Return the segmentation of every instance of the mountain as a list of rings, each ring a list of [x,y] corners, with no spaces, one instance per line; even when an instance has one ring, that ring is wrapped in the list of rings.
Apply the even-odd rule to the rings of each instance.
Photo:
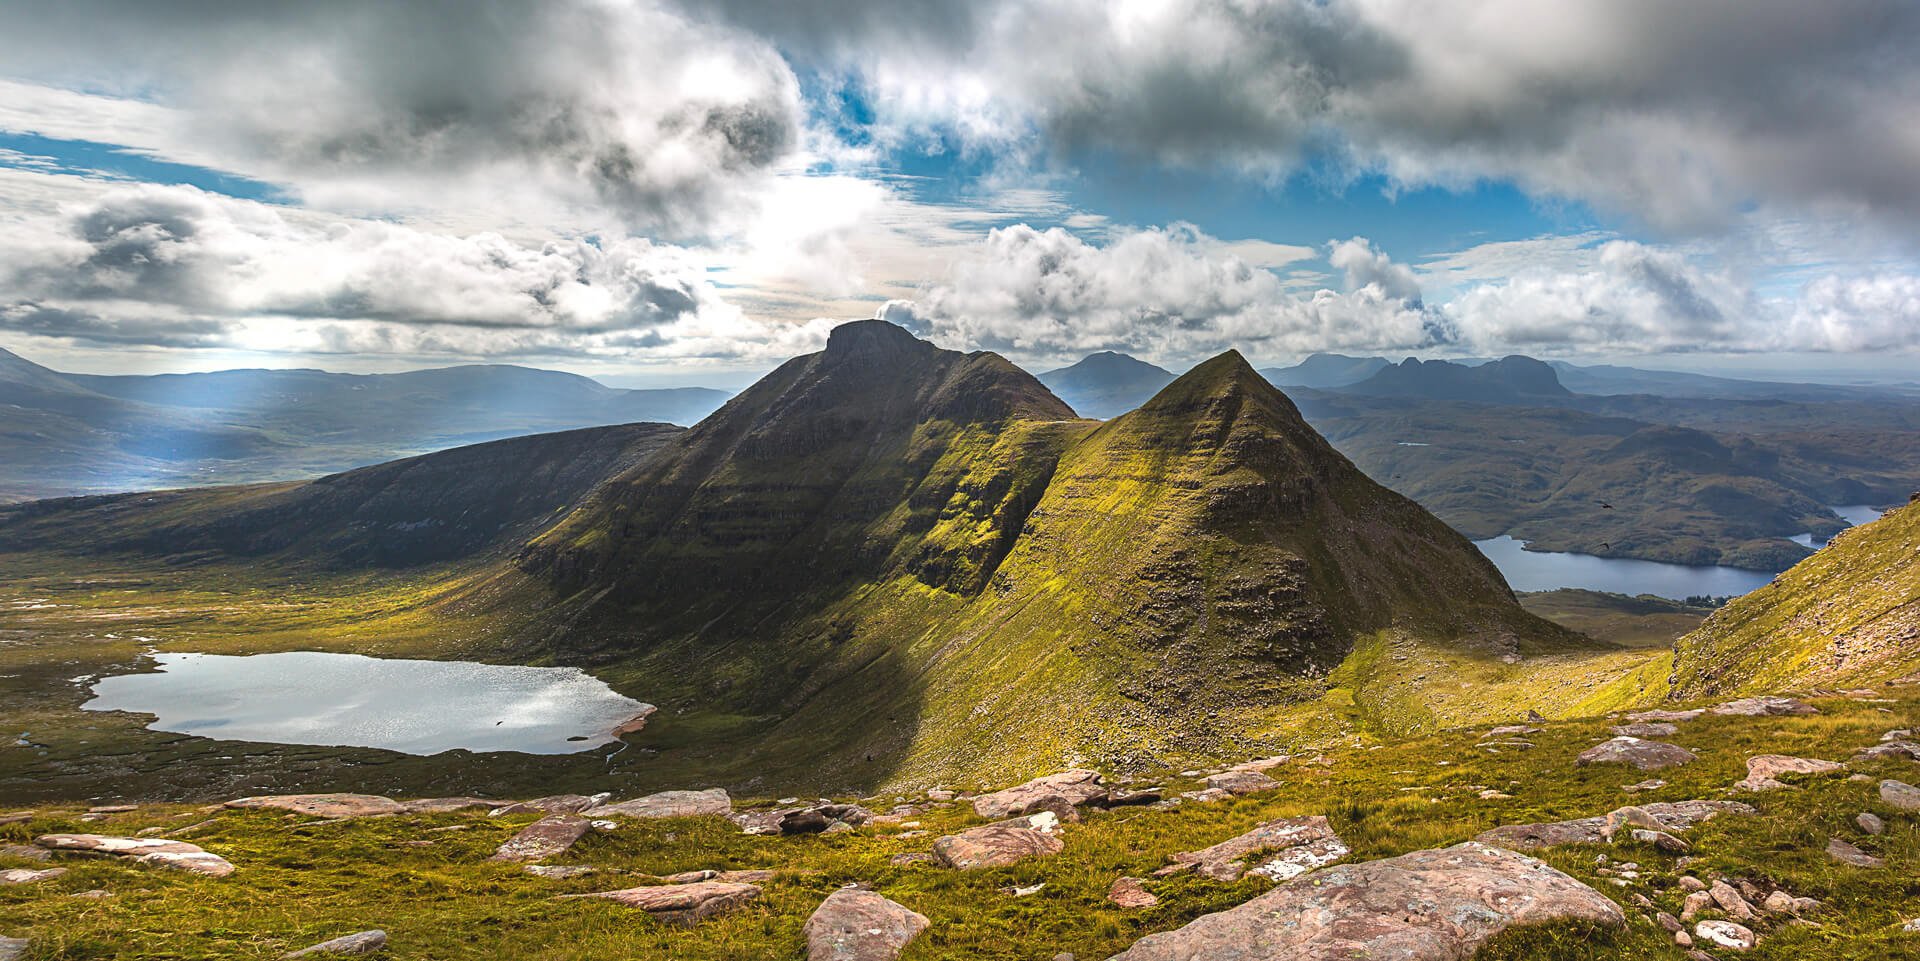
[[[1562,361],[1550,362],[1563,385],[1573,392],[1591,395],[1648,395],[1683,398],[1818,402],[1867,399],[1877,395],[1913,393],[1910,388],[1849,386],[1759,381],[1675,371],[1649,370],[1613,365],[1576,365]]]
[[[1090,355],[1073,365],[1039,374],[1037,379],[1083,416],[1106,419],[1134,409],[1174,380],[1175,376],[1167,370],[1120,353],[1105,351]]]
[[[1125,766],[1246,739],[1329,692],[1329,676],[1360,646],[1393,636],[1514,658],[1574,645],[1573,636],[1524,612],[1491,564],[1462,537],[1411,502],[1372,482],[1307,426],[1291,402],[1232,352],[1197,366],[1135,410],[1102,424],[1079,420],[1037,380],[994,354],[945,352],[881,321],[838,327],[824,351],[790,361],[582,505],[532,544],[483,593],[494,610],[535,613],[513,633],[529,640],[520,656],[609,665],[644,681],[649,701],[686,714],[759,719],[754,736],[727,747],[726,762],[764,770],[805,761],[813,775],[859,784],[1034,770],[1086,757]]]
[[[1675,646],[1672,692],[1676,699],[1809,688],[1876,684],[1920,670],[1920,496],[1905,506],[1888,512],[1879,520],[1840,533],[1825,547],[1758,590],[1730,602]]]
[[[1345,392],[1372,396],[1464,401],[1498,404],[1551,405],[1565,402],[1573,396],[1559,381],[1552,367],[1532,358],[1514,355],[1474,367],[1442,360],[1424,361],[1411,357],[1397,365],[1385,366],[1365,380],[1340,388]]]
[[[634,424],[519,437],[429,454],[296,483],[231,486],[47,500],[0,507],[0,552],[49,551],[71,554],[143,554],[176,564],[198,560],[272,557],[297,567],[394,568],[476,559],[504,547],[515,548],[609,477],[629,469],[683,430],[666,424]]]
[[[1314,353],[1292,367],[1260,369],[1259,373],[1276,386],[1327,389],[1342,387],[1365,380],[1391,364],[1386,359],[1377,357],[1359,358],[1327,353]]]
[[[302,479],[409,455],[505,437],[610,424],[645,422],[692,423],[718,407],[727,394],[707,389],[619,390],[577,375],[509,366],[472,366],[376,375],[351,375],[312,370],[235,370],[210,373],[112,376],[58,373],[0,350],[0,441],[8,456],[0,461],[0,502],[66,495],[197,485]]]

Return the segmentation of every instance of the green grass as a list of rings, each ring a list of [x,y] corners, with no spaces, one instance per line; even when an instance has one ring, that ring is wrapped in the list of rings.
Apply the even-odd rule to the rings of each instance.
[[[1267,889],[1261,880],[1224,884],[1191,877],[1149,882],[1162,904],[1143,912],[1120,911],[1103,898],[1115,876],[1146,877],[1173,852],[1210,845],[1271,817],[1325,813],[1360,861],[1454,843],[1498,824],[1598,814],[1628,802],[1724,796],[1750,754],[1774,752],[1845,759],[1890,727],[1920,724],[1920,708],[1909,692],[1896,704],[1821,699],[1818,717],[1700,718],[1673,739],[1699,753],[1699,762],[1660,773],[1672,783],[1656,792],[1628,796],[1619,787],[1648,776],[1632,769],[1573,766],[1573,754],[1605,736],[1603,720],[1552,722],[1529,752],[1475,749],[1480,729],[1453,729],[1391,745],[1328,751],[1324,765],[1306,756],[1275,770],[1281,790],[1216,806],[1096,813],[1067,829],[1065,853],[1006,869],[967,873],[888,861],[894,854],[927,851],[933,836],[978,821],[963,804],[934,809],[917,818],[928,837],[899,837],[900,827],[801,838],[749,838],[718,818],[626,823],[612,833],[591,835],[557,863],[591,864],[603,873],[564,881],[544,880],[483,859],[530,817],[406,816],[317,825],[269,812],[210,812],[168,803],[88,824],[69,803],[45,807],[27,824],[0,827],[0,840],[16,844],[51,831],[134,832],[214,820],[190,839],[234,861],[239,871],[228,879],[204,879],[112,862],[75,860],[57,881],[0,889],[0,934],[32,936],[34,961],[88,958],[268,958],[318,940],[375,926],[391,932],[394,958],[672,959],[690,961],[799,957],[803,921],[823,896],[844,883],[863,882],[933,919],[930,931],[909,949],[906,959],[1034,959],[1069,950],[1082,958],[1103,958],[1144,935],[1241,902]],[[1920,910],[1920,825],[1879,805],[1871,784],[1826,777],[1749,799],[1763,815],[1717,819],[1692,831],[1694,875],[1740,877],[1824,901],[1813,928],[1764,923],[1757,959],[1881,959],[1917,956],[1920,939],[1893,930]],[[1560,926],[1505,935],[1481,956],[1495,959],[1675,958],[1679,954],[1628,900],[1630,891],[1678,913],[1678,860],[1646,849],[1577,846],[1547,852],[1546,859],[1626,905],[1635,922],[1619,932]],[[624,907],[553,897],[646,883],[645,876],[702,868],[771,868],[782,872],[754,908],[689,929],[658,924]],[[1889,860],[1884,871],[1836,866],[1820,851],[1829,836],[1848,837]],[[1624,890],[1596,871],[1598,853],[1641,864],[1644,878]],[[1879,838],[1861,836],[1848,822],[1862,809],[1887,815],[1891,828]],[[1917,777],[1920,764],[1886,761],[1855,766],[1871,776]],[[1017,899],[1000,889],[1043,883],[1041,893]],[[67,897],[92,888],[115,892],[107,901]],[[1514,795],[1506,800],[1479,800],[1482,785]]]

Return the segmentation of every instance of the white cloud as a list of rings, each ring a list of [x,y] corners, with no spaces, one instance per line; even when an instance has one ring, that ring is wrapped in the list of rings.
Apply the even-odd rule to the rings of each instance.
[[[972,250],[956,258],[941,281],[925,286],[911,302],[891,301],[880,313],[952,346],[1001,350],[1023,359],[1063,358],[1098,349],[1123,349],[1176,364],[1234,346],[1265,352],[1430,345],[1437,333],[1429,324],[1434,318],[1409,299],[1371,279],[1349,291],[1320,290],[1301,298],[1270,271],[1247,263],[1216,240],[1187,225],[1117,234],[1104,246],[1095,246],[1064,230],[1019,225],[994,230]],[[1381,256],[1373,271],[1397,279],[1397,266]]]
[[[1920,349],[1920,276],[1908,274],[1879,274],[1856,277],[1826,276],[1806,286],[1782,334],[1785,349],[1835,351],[1892,351]]]

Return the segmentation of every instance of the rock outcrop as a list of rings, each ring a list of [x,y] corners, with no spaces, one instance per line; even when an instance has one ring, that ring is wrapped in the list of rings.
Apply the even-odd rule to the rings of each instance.
[[[1399,961],[1458,961],[1472,956],[1483,942],[1511,926],[1571,920],[1621,927],[1626,921],[1621,909],[1605,896],[1541,861],[1509,851],[1470,842],[1444,849],[1420,851],[1388,859],[1330,867],[1286,883],[1238,907],[1202,917],[1177,930],[1147,936],[1110,961],[1192,961],[1196,959],[1393,958]]]
[[[219,856],[190,843],[156,838],[134,838],[84,834],[49,834],[35,839],[35,844],[48,850],[75,854],[124,858],[145,864],[175,869],[210,877],[226,877],[235,871],[234,865]]]
[[[376,929],[356,933],[328,940],[303,949],[285,954],[285,959],[321,956],[349,956],[373,954],[384,950],[389,942],[386,931]]]
[[[669,922],[690,925],[710,917],[738,909],[759,898],[762,891],[757,885],[716,881],[701,881],[691,883],[650,886],[561,897],[608,900],[644,911],[655,918]]]
[[[1564,821],[1502,826],[1481,833],[1476,840],[1482,843],[1523,850],[1577,843],[1602,843],[1608,839],[1609,816],[1597,816]],[[1683,832],[1698,823],[1722,814],[1752,815],[1758,813],[1751,806],[1733,801],[1691,800],[1640,805],[1636,809],[1654,817],[1668,833]]]
[[[1008,866],[1033,857],[1055,855],[1065,848],[1063,842],[1054,835],[1058,822],[1051,813],[1041,814],[983,825],[937,839],[932,851],[938,863],[958,871]]]
[[[555,857],[566,852],[592,829],[591,821],[576,815],[560,814],[546,817],[529,825],[501,845],[489,860],[505,862],[530,862]]]
[[[225,808],[240,810],[277,809],[317,818],[336,819],[391,815],[406,813],[407,806],[389,797],[346,793],[322,794],[273,795],[242,798],[225,802]]]
[[[830,894],[807,920],[803,929],[808,943],[808,961],[894,961],[907,944],[927,928],[930,922],[927,918],[875,892],[856,888],[842,888]]]
[[[1783,789],[1788,785],[1776,779],[1782,774],[1804,775],[1823,775],[1845,773],[1845,765],[1830,761],[1781,755],[1757,755],[1747,761],[1748,776],[1734,785],[1737,789],[1756,792]]]
[[[1582,752],[1576,759],[1579,765],[1620,763],[1630,765],[1642,771],[1658,770],[1695,761],[1695,754],[1678,745],[1626,736],[1618,736]]]
[[[666,791],[627,801],[595,806],[584,812],[590,818],[604,818],[618,816],[645,818],[689,817],[730,814],[732,809],[731,797],[723,788],[691,791]]]
[[[1109,793],[1100,774],[1090,770],[1074,769],[1033,779],[1018,786],[978,796],[973,801],[973,808],[982,818],[1001,819],[1031,813],[1033,806],[1051,797],[1063,798],[1069,805],[1076,806],[1104,797]]]
[[[1216,880],[1231,881],[1249,873],[1279,881],[1287,880],[1345,857],[1351,851],[1332,829],[1325,817],[1316,815],[1272,820],[1240,835],[1198,851],[1175,853],[1170,859],[1173,863],[1155,872],[1157,877],[1188,871]],[[1247,863],[1255,855],[1277,852],[1250,870]]]

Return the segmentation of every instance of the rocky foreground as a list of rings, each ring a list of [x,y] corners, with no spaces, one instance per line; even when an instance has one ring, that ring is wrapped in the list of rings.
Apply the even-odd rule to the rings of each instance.
[[[0,815],[0,958],[273,956],[808,958],[812,961],[889,961],[896,958],[1110,958],[1116,961],[1510,957],[1895,957],[1920,951],[1920,906],[1909,894],[1920,859],[1920,749],[1913,700],[1859,691],[1816,697],[1765,697],[1588,722],[1533,722],[1449,734],[1409,744],[1264,758],[1123,784],[1076,767],[989,792],[935,787],[911,796],[742,803],[720,789],[666,791],[634,798],[564,794],[520,800],[328,794],[251,796],[197,808],[119,804]]]

